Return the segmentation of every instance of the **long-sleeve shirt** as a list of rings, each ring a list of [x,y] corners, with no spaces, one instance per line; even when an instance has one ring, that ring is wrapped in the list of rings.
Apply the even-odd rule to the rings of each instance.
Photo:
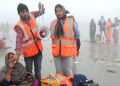
[[[21,44],[23,37],[23,32],[20,27],[17,26],[16,29],[17,34],[16,41],[16,50],[15,48],[16,54],[20,55],[21,51]],[[34,16],[36,19],[39,15],[39,11],[35,11],[31,12]],[[25,20],[22,20],[23,22],[30,26],[29,22],[23,21]],[[43,9],[43,14],[45,12]],[[42,15],[41,12],[40,15]]]
[[[76,41],[80,36],[80,32],[76,23],[74,21],[73,29],[75,33],[74,38]]]
[[[77,42],[77,51],[79,51],[81,45],[80,38],[79,39],[80,35],[80,32],[78,28],[78,26],[76,22],[74,22],[74,24],[73,29],[75,33],[74,38]]]
[[[81,45],[80,38],[78,38],[77,41],[77,51],[79,51]]]

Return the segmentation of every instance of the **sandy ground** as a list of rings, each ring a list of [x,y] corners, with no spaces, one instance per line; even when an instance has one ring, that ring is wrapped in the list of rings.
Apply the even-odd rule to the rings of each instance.
[[[93,79],[93,81],[97,83],[101,86],[120,86],[120,62],[116,62],[115,60],[120,60],[120,45],[118,44],[114,44],[110,42],[104,43],[91,43],[87,41],[82,41],[81,44],[80,53],[79,57],[76,57],[74,65],[75,74],[82,74],[86,76],[89,80]],[[55,68],[52,54],[51,47],[51,39],[50,39],[46,41],[42,41],[44,49],[42,53],[43,53],[42,66],[42,79],[47,78],[49,73],[56,73]],[[8,52],[14,52],[15,54],[15,44],[16,36],[15,32],[10,30],[9,35],[8,33],[8,37],[6,33],[7,39],[5,42],[7,47],[11,47],[13,48],[5,49],[1,49],[0,52],[0,68],[4,65],[5,55]],[[23,65],[25,65],[24,60],[22,55],[19,60]],[[34,71],[33,72],[34,74]]]

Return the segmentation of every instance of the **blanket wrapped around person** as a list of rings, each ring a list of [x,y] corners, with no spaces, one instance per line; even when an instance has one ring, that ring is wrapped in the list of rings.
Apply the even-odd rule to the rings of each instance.
[[[11,81],[7,81],[6,78],[7,77],[9,78],[9,76],[7,76],[9,70],[10,69],[10,65],[8,65],[12,62],[8,60],[11,59],[12,59],[12,58],[14,54],[14,53],[11,52],[5,55],[5,66],[2,67],[0,71],[0,83],[1,85],[0,86],[5,86],[2,84],[7,84],[4,82],[5,80],[9,83],[11,82],[12,84],[7,85],[9,86],[10,85],[14,85],[14,84],[20,86],[31,86],[32,85],[34,81],[33,76],[32,74],[27,72],[25,68],[20,62],[16,62],[15,65],[12,70],[10,77],[11,77],[10,80]],[[10,54],[12,56],[10,59]]]

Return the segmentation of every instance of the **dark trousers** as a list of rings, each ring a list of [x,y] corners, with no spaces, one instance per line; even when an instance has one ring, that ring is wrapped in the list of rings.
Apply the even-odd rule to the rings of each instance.
[[[41,68],[42,56],[42,52],[39,52],[39,53],[31,57],[26,58],[28,57],[24,57],[24,59],[26,67],[26,71],[32,73],[32,66],[34,60],[34,67],[35,73],[35,77],[40,83],[41,75]]]
[[[106,38],[106,31],[104,29],[103,33],[104,32]],[[102,32],[101,30],[101,34],[102,36]]]
[[[105,27],[100,27],[100,31],[102,36],[102,30],[104,33],[106,38],[106,32]]]

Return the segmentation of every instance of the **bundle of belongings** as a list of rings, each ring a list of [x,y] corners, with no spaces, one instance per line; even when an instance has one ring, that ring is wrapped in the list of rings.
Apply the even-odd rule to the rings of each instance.
[[[96,36],[96,41],[98,44],[100,40],[101,42],[101,36],[102,35],[98,34]]]
[[[78,74],[80,75],[75,74],[71,74],[70,76],[66,78],[61,82],[61,86],[100,86],[98,84],[93,82],[93,80],[91,80],[89,81],[84,75]]]
[[[59,72],[55,74],[50,74],[50,76],[49,77],[45,79],[41,79],[40,82],[41,80],[41,86],[100,86],[98,84],[93,82],[93,80],[91,80],[89,81],[84,75],[78,74],[80,75],[76,74],[72,74],[68,77],[66,77],[60,74],[60,72]]]
[[[62,82],[64,78],[67,78],[64,76],[59,72],[55,73],[57,74],[51,74],[53,73],[49,74],[49,77],[45,79],[41,79],[40,82],[41,80],[41,86],[61,86],[61,82]]]

